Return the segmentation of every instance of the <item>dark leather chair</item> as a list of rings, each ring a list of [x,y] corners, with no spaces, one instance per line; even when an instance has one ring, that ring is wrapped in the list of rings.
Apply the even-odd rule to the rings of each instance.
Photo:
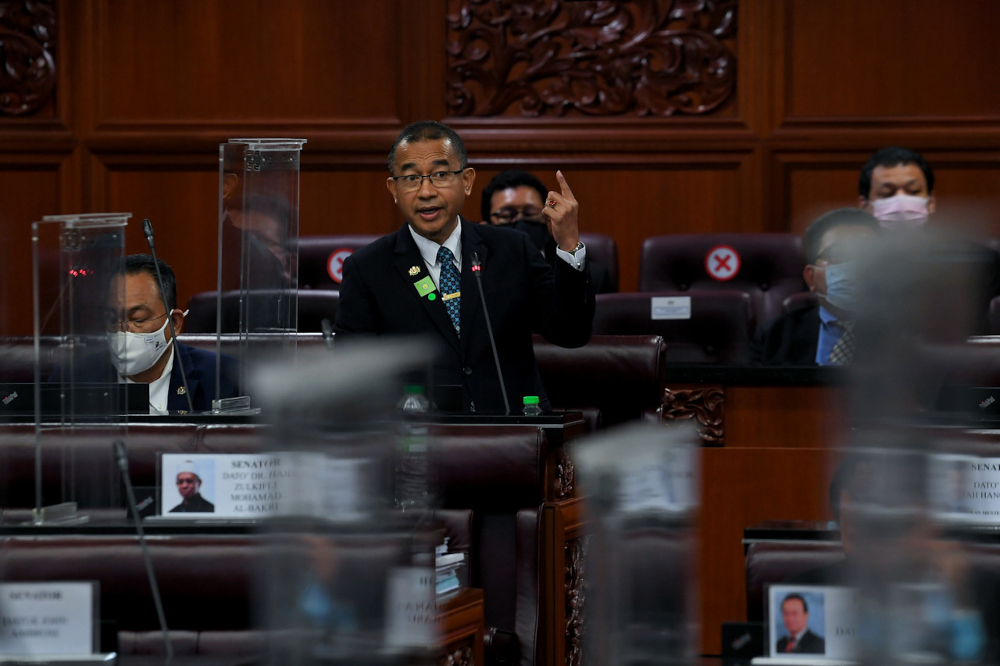
[[[806,289],[802,274],[805,263],[802,254],[800,236],[788,233],[726,233],[722,234],[700,234],[666,235],[647,238],[642,245],[640,264],[639,291],[690,291],[739,290],[749,294],[757,322],[763,326],[780,315],[783,300],[789,295]],[[730,279],[720,282],[709,275],[706,265],[710,251],[719,244],[729,246],[740,255],[740,270]]]
[[[600,262],[608,271],[610,282],[614,292],[619,291],[619,263],[617,243],[614,238],[604,234],[589,232],[580,232],[580,239],[586,245],[588,260],[594,260]]]
[[[297,301],[297,331],[302,332],[318,333],[322,331],[321,321],[325,318],[334,321],[339,303],[339,291],[331,290],[317,290],[299,289],[295,294]],[[189,313],[185,321],[185,333],[216,333],[217,291],[196,293],[188,302]],[[240,325],[240,292],[235,290],[222,293],[222,333],[238,333]],[[260,290],[250,294],[249,298],[255,299],[252,305],[280,307],[280,299],[288,297],[289,292],[278,290]]]
[[[791,577],[843,561],[843,550],[839,542],[802,541],[789,543],[783,542],[755,542],[748,547],[746,558],[746,582],[747,620],[753,622],[763,622],[765,617],[766,591],[768,585],[780,583]]]
[[[298,284],[301,289],[339,290],[341,278],[337,273],[338,266],[342,264],[342,259],[334,257],[342,250],[352,252],[376,240],[380,236],[359,234],[353,235],[319,236],[304,236],[299,238],[298,247]],[[330,266],[333,259],[335,266]]]
[[[569,349],[550,344],[539,336],[534,337],[534,351],[540,374],[550,401],[554,409],[583,412],[592,430],[642,418],[646,414],[656,413],[662,405],[667,347],[659,335],[594,335],[586,346]]]
[[[805,291],[792,294],[785,298],[782,303],[782,314],[787,314],[812,305],[817,302],[817,297],[815,293],[810,291]]]
[[[666,344],[666,362],[671,363],[709,363],[740,364],[748,362],[750,342],[755,323],[749,294],[738,291],[691,292],[666,292],[606,294],[598,295],[593,329],[594,335],[660,335]],[[691,313],[689,319],[652,319],[652,297],[691,297]]]

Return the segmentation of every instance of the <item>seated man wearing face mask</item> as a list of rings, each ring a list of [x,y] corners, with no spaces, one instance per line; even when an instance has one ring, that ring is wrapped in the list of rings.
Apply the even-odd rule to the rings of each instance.
[[[877,218],[881,227],[888,232],[924,230],[928,233],[943,233],[956,230],[948,229],[947,223],[935,224],[936,200],[934,192],[935,178],[933,170],[920,153],[906,148],[891,146],[874,152],[860,171],[857,206]],[[955,236],[942,236],[939,246],[942,252],[952,256],[962,255],[971,263],[976,265],[980,276],[977,280],[979,291],[975,298],[982,302],[981,315],[976,325],[980,334],[989,333],[988,316],[990,299],[1000,294],[1000,255],[995,251],[978,243]]]
[[[554,266],[558,248],[549,228],[549,223],[542,213],[544,202],[549,198],[547,189],[537,177],[519,169],[511,169],[502,172],[493,178],[484,189],[481,199],[481,212],[484,222],[495,225],[505,225],[524,232],[530,237],[534,246],[540,250],[550,265]],[[596,293],[612,293],[614,289],[607,268],[590,257],[588,264],[591,282]]]
[[[167,317],[171,317],[176,334],[182,333],[185,313],[176,308],[176,277],[171,267],[161,260],[159,266],[165,293],[161,296],[156,277],[156,265],[151,255],[139,254],[126,257],[110,284],[107,312],[110,356],[93,357],[85,361],[80,375],[102,381],[149,384],[150,414],[186,414],[190,407],[185,392],[189,391],[195,412],[211,410],[215,396],[216,354],[173,341]],[[221,398],[238,396],[236,360],[224,355],[221,376]],[[182,379],[181,364],[186,372],[187,390]],[[118,303],[119,294],[124,302]]]
[[[807,263],[803,275],[809,289],[817,295],[817,302],[783,315],[759,335],[751,348],[752,361],[768,365],[842,365],[851,363],[853,352],[850,330],[852,324],[851,307],[856,284],[852,281],[850,260],[853,248],[878,232],[878,221],[867,213],[851,208],[844,208],[825,214],[813,222],[806,231],[803,244]]]

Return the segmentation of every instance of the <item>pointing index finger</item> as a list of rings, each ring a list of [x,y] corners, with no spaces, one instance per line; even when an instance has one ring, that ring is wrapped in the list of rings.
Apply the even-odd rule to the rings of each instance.
[[[575,200],[573,193],[560,169],[556,173],[557,180],[560,184],[561,194],[568,199]]]

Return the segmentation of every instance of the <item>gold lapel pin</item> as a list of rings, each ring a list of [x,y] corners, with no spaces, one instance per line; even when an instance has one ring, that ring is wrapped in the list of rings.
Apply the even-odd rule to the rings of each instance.
[[[418,274],[420,272],[420,268],[417,266],[412,266],[409,270],[408,272],[410,276],[414,276]]]

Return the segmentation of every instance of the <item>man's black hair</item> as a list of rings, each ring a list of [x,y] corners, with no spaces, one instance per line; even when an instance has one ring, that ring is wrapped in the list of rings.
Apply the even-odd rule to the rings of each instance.
[[[544,202],[548,195],[548,190],[539,178],[532,174],[520,169],[509,169],[498,174],[488,183],[481,196],[481,212],[482,220],[493,225],[491,214],[491,199],[496,192],[523,186],[530,187],[539,193],[540,198]]]
[[[459,160],[460,167],[464,169],[468,166],[467,152],[462,140],[456,131],[450,127],[437,121],[417,121],[404,128],[397,137],[388,155],[388,166],[390,173],[394,173],[394,164],[397,147],[403,142],[412,143],[423,141],[445,139],[450,141]]]
[[[840,208],[825,214],[813,221],[807,229],[804,236],[803,245],[806,263],[812,265],[817,261],[823,236],[831,229],[844,225],[868,227],[877,232],[879,228],[878,220],[871,215],[857,208]]]
[[[780,606],[783,607],[786,602],[790,600],[798,600],[802,603],[805,614],[809,612],[808,605],[805,599],[801,594],[797,593],[791,593],[786,595],[782,601]]]
[[[926,181],[928,194],[932,194],[934,190],[934,173],[921,154],[910,149],[896,146],[891,146],[880,149],[873,153],[861,170],[859,181],[859,194],[866,200],[870,200],[870,194],[873,170],[877,167],[885,167],[889,168],[902,165],[915,164],[921,169]]]
[[[134,275],[141,273],[147,273],[152,277],[154,284],[157,284],[156,265],[152,256],[148,254],[135,254],[126,257],[117,274]],[[167,304],[168,313],[176,309],[176,277],[171,267],[162,260],[158,260],[159,267],[163,282],[164,293],[162,295]]]

